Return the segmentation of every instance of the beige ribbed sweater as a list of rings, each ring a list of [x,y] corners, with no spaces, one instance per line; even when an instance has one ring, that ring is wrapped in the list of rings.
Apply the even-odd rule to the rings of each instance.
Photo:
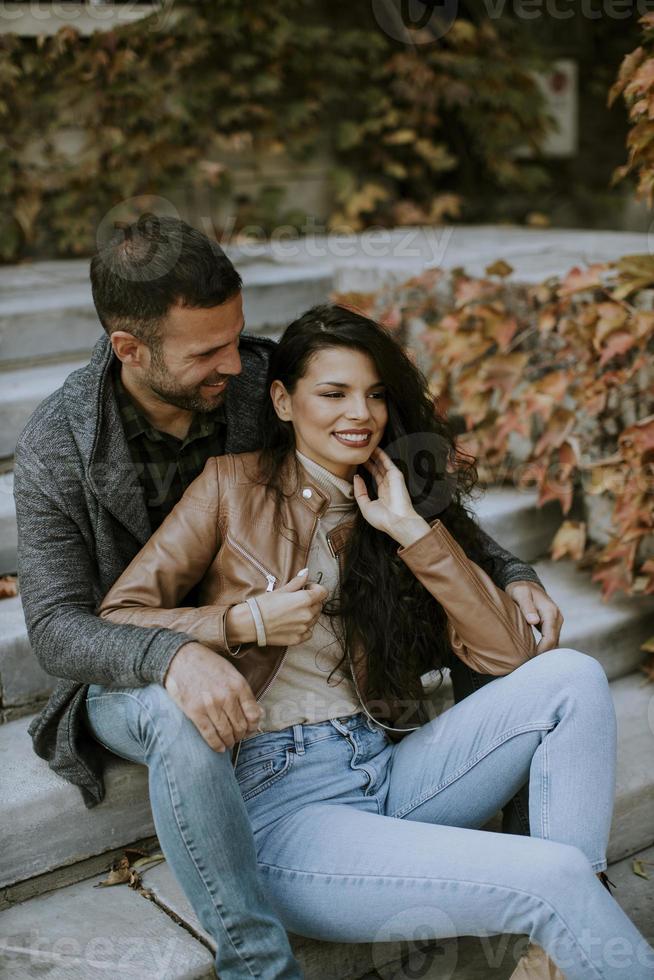
[[[346,659],[328,683],[329,674],[341,658],[343,650],[333,631],[333,621],[323,613],[314,627],[311,640],[288,648],[282,666],[260,703],[265,712],[259,726],[262,732],[277,731],[294,724],[311,724],[332,718],[350,715],[361,710]],[[328,601],[335,597],[339,583],[338,563],[329,550],[326,534],[353,515],[357,508],[352,484],[331,474],[328,470],[298,452],[297,458],[314,482],[329,495],[331,503],[318,521],[308,558],[308,582],[318,582],[328,590]]]

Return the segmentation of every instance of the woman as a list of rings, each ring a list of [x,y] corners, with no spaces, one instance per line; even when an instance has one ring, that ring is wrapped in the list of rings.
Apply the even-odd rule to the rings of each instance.
[[[217,741],[237,745],[235,771],[253,828],[262,883],[288,931],[332,941],[385,941],[407,933],[414,939],[509,933],[528,934],[533,944],[515,976],[554,976],[556,969],[545,953],[572,979],[654,978],[648,944],[596,877],[604,878],[615,781],[616,721],[606,677],[598,661],[574,650],[558,649],[536,657],[533,635],[516,605],[471,557],[481,556],[476,525],[462,504],[475,479],[474,466],[457,452],[446,422],[436,414],[424,379],[386,332],[371,320],[339,306],[312,309],[289,327],[271,358],[270,399],[262,419],[263,451],[213,459],[106,596],[99,614],[112,621],[173,628],[229,658],[248,680],[263,710],[257,730],[244,719],[216,718]],[[453,654],[481,672],[503,675],[430,721],[420,677],[445,666]],[[479,831],[529,778],[531,838]],[[306,618],[279,646],[268,644],[274,594],[281,589],[298,594]],[[632,953],[617,966],[604,950],[618,938]],[[199,582],[199,606],[178,605]],[[406,478],[391,458],[416,461]]]

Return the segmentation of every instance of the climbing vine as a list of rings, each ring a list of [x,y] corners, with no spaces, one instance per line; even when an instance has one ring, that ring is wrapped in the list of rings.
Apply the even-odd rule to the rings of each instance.
[[[570,556],[590,568],[607,601],[615,593],[654,594],[654,316],[651,287],[654,283],[654,262],[650,256],[627,256],[616,262],[591,265],[533,286],[511,282],[511,267],[501,259],[487,268],[485,277],[473,277],[460,270],[431,269],[401,285],[391,285],[374,294],[345,294],[339,300],[383,321],[406,341],[414,337],[429,356],[431,385],[442,409],[461,422],[460,446],[476,457],[481,481],[487,485],[508,483],[521,488],[536,487],[540,506],[553,499],[560,504],[563,520],[550,546],[553,559]],[[593,523],[569,517],[577,493],[604,500],[610,507],[612,528],[607,542],[593,541]],[[654,654],[654,638],[646,647]],[[654,680],[654,657],[649,669]]]
[[[515,39],[503,36],[500,24],[460,17],[444,37],[430,44],[401,43],[385,34],[368,8],[338,0],[281,0],[274,4],[245,4],[237,0],[198,0],[191,6],[173,5],[164,19],[157,16],[85,37],[67,25],[52,36],[28,37],[0,33],[0,259],[10,261],[29,256],[70,256],[92,252],[98,222],[116,203],[140,194],[159,194],[173,201],[186,218],[199,206],[213,213],[221,201],[233,201],[233,158],[245,152],[257,159],[283,153],[302,162],[319,152],[331,160],[332,224],[358,229],[373,224],[430,223],[457,216],[471,191],[495,196],[506,189],[534,189],[544,180],[538,164],[515,155],[517,147],[536,146],[547,128],[542,102],[529,71],[532,62]],[[265,186],[257,200],[233,202],[237,228],[256,221],[269,233],[279,222],[300,227],[305,216]]]

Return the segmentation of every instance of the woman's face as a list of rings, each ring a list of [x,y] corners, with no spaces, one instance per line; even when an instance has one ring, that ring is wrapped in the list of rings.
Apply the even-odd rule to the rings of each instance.
[[[293,424],[296,446],[299,451],[341,478],[351,481],[359,465],[366,461],[381,440],[388,418],[385,389],[371,356],[355,349],[336,347],[317,351],[310,359],[305,375],[298,381],[294,391],[291,395],[280,381],[273,381],[271,395],[276,412],[280,418]]]

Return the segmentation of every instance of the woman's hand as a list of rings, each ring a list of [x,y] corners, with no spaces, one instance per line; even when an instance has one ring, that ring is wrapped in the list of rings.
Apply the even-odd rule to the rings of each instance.
[[[430,531],[430,525],[415,511],[402,474],[383,450],[377,447],[367,462],[363,464],[375,479],[378,496],[376,500],[371,500],[362,477],[357,474],[354,478],[354,495],[362,514],[366,521],[374,527],[388,534],[404,548]]]

